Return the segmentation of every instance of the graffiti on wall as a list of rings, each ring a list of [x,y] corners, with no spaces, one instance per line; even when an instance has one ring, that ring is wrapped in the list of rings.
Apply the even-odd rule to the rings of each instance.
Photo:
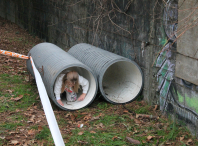
[[[177,32],[178,7],[178,1],[176,0],[171,0],[169,1],[168,1],[164,10],[163,19],[163,26],[165,34],[166,34],[167,40],[165,44],[163,40],[166,40],[166,38],[160,39],[163,41],[159,42],[159,43],[164,45],[158,56],[156,60],[155,65],[159,70],[157,74],[157,78],[158,84],[157,90],[159,91],[160,98],[159,103],[160,101],[160,110],[172,112],[173,108],[175,113],[181,117],[185,117],[183,118],[188,120],[193,121],[193,118],[197,119],[198,113],[198,86],[197,86],[182,79],[178,78],[174,76],[175,70],[175,58],[176,54]],[[189,111],[193,115],[189,117]],[[182,112],[180,111],[183,110]]]

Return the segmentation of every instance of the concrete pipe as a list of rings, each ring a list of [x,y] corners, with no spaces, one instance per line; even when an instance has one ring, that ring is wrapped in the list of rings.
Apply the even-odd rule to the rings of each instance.
[[[99,86],[99,88],[103,97],[109,102],[115,104],[121,104],[130,102],[136,99],[136,98],[141,91],[143,86],[143,74],[139,66],[135,62],[130,60],[126,58],[115,54],[104,50],[85,43],[75,45],[67,52],[70,54],[80,61],[86,65],[91,68],[96,75],[98,80]]]
[[[64,110],[76,110],[87,106],[92,103],[97,93],[98,86],[97,79],[95,75],[90,68],[85,65],[66,52],[62,50],[62,49],[55,45],[50,43],[40,43],[32,48],[29,52],[28,55],[32,56],[33,59],[36,67],[39,71],[43,80],[45,86],[47,91],[48,95],[57,106]],[[61,73],[65,73],[68,70],[74,70],[78,72],[78,73],[89,81],[89,88],[86,97],[83,101],[67,102],[66,104],[66,98],[61,98],[62,102],[63,100],[64,106],[59,105],[56,100],[54,92],[54,86],[56,79]],[[27,62],[27,67],[31,74],[34,76],[34,75],[30,61],[29,59]],[[79,91],[78,96],[83,92]]]

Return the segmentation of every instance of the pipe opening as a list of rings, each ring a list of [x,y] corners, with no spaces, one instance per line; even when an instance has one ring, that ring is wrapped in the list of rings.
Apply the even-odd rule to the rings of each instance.
[[[133,101],[137,96],[140,92],[142,88],[143,82],[142,73],[140,69],[137,65],[132,62],[128,61],[121,61],[114,63],[107,68],[103,76],[102,77],[102,87],[100,84],[100,88],[101,92],[106,100],[112,103],[125,103]]]
[[[97,84],[95,79],[92,73],[86,69],[81,67],[72,67],[68,68],[62,71],[57,77],[61,74],[65,74],[68,70],[72,70],[78,72],[78,74],[85,78],[89,81],[89,88],[85,98],[83,101],[67,102],[66,100],[66,96],[61,98],[62,101],[64,105],[63,108],[70,110],[76,110],[84,107],[89,105],[94,99],[96,92],[97,88]],[[82,89],[81,87],[78,91],[78,98],[82,93]],[[57,103],[60,107],[62,105],[60,105]],[[55,82],[54,83],[55,85]],[[54,96],[55,98],[55,95]]]

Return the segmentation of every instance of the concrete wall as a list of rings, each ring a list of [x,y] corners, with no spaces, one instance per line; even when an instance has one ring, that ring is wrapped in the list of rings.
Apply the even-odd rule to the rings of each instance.
[[[166,3],[162,0],[135,0],[131,1],[127,0],[119,1],[120,0],[105,1],[89,0],[85,0],[81,1],[77,0],[70,1],[58,0],[0,0],[0,16],[12,21],[16,23],[20,26],[29,31],[32,35],[36,35],[48,42],[54,43],[66,51],[74,45],[82,42],[92,44],[101,48],[128,58],[137,62],[143,71],[144,75],[144,84],[143,95],[145,100],[151,104],[159,104],[162,112],[172,115],[186,124],[193,133],[197,135],[196,133],[198,126],[197,120],[198,110],[197,101],[198,103],[198,86],[188,82],[184,79],[179,78],[175,76],[176,53],[177,49],[177,39],[178,5],[178,0],[171,0]]]
[[[179,0],[178,4],[181,5],[180,10],[178,14],[178,21],[183,23],[178,23],[178,29],[177,33],[178,37],[177,41],[178,45],[177,50],[178,54],[176,60],[177,58],[176,70],[175,75],[180,78],[182,78],[194,84],[198,85],[198,28],[197,24],[198,20],[198,16],[197,15],[198,11],[197,6],[198,8],[198,1],[196,0],[191,0],[185,1]]]
[[[178,14],[182,15],[179,13],[184,12],[183,6],[186,3],[182,3],[183,1],[178,2],[177,0],[171,0],[165,6],[163,14],[163,25],[165,33],[167,37],[168,42],[163,45],[165,46],[160,49],[160,54],[157,58],[155,66],[159,68],[157,75],[158,85],[157,89],[159,93],[160,109],[166,113],[171,115],[186,124],[189,129],[197,136],[198,120],[197,121],[198,115],[198,86],[192,83],[188,82],[190,80],[187,76],[183,78],[179,78],[178,76],[175,76],[175,68],[178,74],[184,71],[182,65],[186,67],[185,73],[192,71],[186,68],[192,68],[192,63],[192,62],[188,60],[183,62],[178,58],[181,56],[177,51],[182,47],[186,45],[178,45],[178,39],[181,33],[182,29],[177,29],[177,24],[182,25],[185,23],[180,20],[178,22]],[[191,48],[187,47],[183,50],[191,50]],[[188,44],[192,43],[193,40],[189,40]],[[195,9],[189,9],[191,12]],[[180,63],[180,66],[176,66],[176,65]],[[196,61],[194,61],[193,64],[196,64]],[[198,68],[194,68],[195,71]],[[190,1],[185,1],[188,2]]]

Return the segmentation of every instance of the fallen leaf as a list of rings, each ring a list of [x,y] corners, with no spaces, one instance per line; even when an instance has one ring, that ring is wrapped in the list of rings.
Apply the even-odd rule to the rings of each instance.
[[[125,110],[122,112],[127,113],[128,113],[128,110]]]
[[[105,126],[101,123],[98,124],[93,126],[96,126],[96,128],[104,128]]]
[[[34,122],[35,115],[32,115],[30,119],[30,121]]]
[[[74,121],[76,117],[74,115],[70,115],[71,120]]]
[[[99,116],[100,117],[104,116],[104,114],[102,113],[100,113]]]
[[[118,136],[114,136],[112,139],[112,140],[117,139],[118,139]]]
[[[82,115],[87,115],[88,113],[87,112],[83,112],[83,113],[80,114]]]
[[[5,136],[0,136],[0,139],[5,139]]]
[[[80,135],[81,135],[85,132],[82,131],[77,134]]]
[[[134,122],[137,124],[141,124],[142,122],[140,120],[136,119],[134,119]]]
[[[13,131],[9,132],[9,134],[18,134],[18,132],[14,132]]]
[[[126,138],[130,143],[135,144],[141,144],[140,141],[133,139],[129,137],[126,137]]]
[[[92,116],[88,115],[83,118],[84,120],[88,120],[92,118],[90,117]]]
[[[28,131],[28,135],[34,135],[35,133],[35,129],[32,129]]]
[[[100,126],[101,128],[105,128],[104,127],[103,123],[101,123],[97,126]]]
[[[143,119],[143,118],[154,119],[159,119],[159,117],[151,115],[143,114],[136,114],[136,118]]]
[[[13,90],[7,89],[9,90],[5,90],[8,91],[11,95],[12,93],[14,90]]]
[[[23,97],[23,95],[19,95],[19,96],[15,98],[11,98],[11,100],[18,101]]]
[[[150,134],[147,138],[148,141],[152,140],[151,139],[155,137],[156,136],[150,136]]]
[[[18,112],[21,110],[17,109],[14,111]]]
[[[139,118],[139,114],[136,114],[136,118]]]
[[[134,134],[139,133],[136,129],[133,133]]]
[[[72,115],[73,114],[69,113],[65,116],[67,118],[68,117]]]
[[[34,109],[37,109],[37,106],[33,106]]]
[[[180,141],[184,140],[184,136],[183,134],[180,138]]]
[[[20,131],[24,131],[24,129],[20,129]]]
[[[30,140],[26,142],[28,145],[31,145],[35,143],[35,141],[34,140]]]
[[[135,119],[131,114],[129,118],[132,120]]]
[[[41,120],[38,120],[34,123],[38,123],[42,121]]]
[[[11,144],[12,144],[16,145],[20,143],[19,141],[15,140],[11,140]]]
[[[28,81],[26,82],[30,81],[29,78],[29,76],[25,76],[25,81]]]
[[[90,133],[97,133],[94,131],[90,131]]]
[[[20,98],[21,98],[24,96],[22,95],[17,96]]]
[[[38,131],[42,131],[43,130],[42,126],[38,126]]]
[[[87,144],[88,144],[88,142],[82,141],[77,141],[78,143]]]
[[[72,121],[68,121],[69,124],[73,124],[73,122]]]
[[[146,141],[142,140],[142,143],[148,143]]]
[[[188,145],[192,144],[193,140],[192,142],[192,139],[187,139],[189,140],[185,143]]]
[[[91,120],[97,120],[101,118],[98,116],[94,117],[92,117]]]

